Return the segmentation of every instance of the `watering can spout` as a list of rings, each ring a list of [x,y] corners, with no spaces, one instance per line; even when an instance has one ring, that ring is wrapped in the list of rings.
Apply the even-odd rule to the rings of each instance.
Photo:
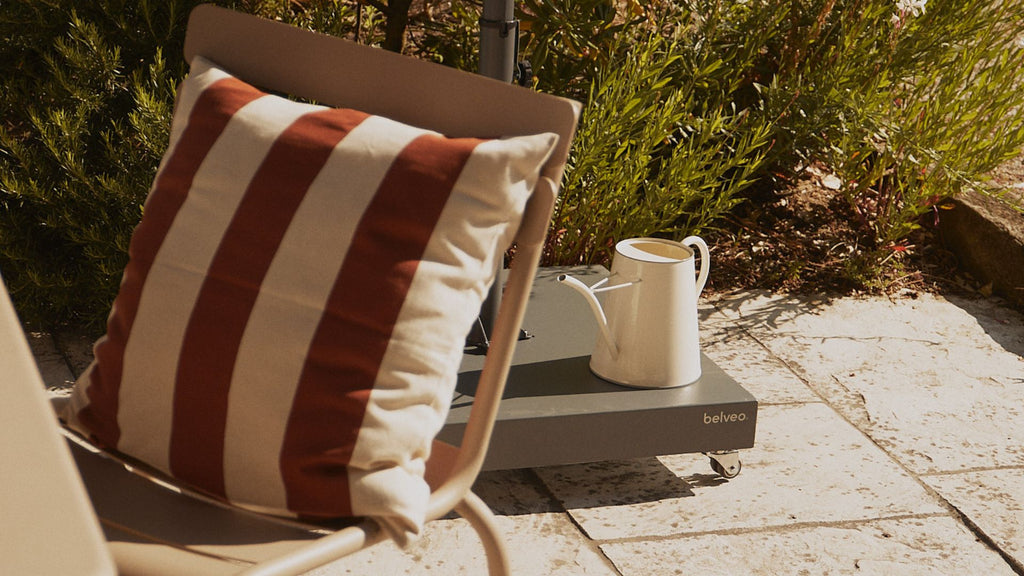
[[[615,340],[610,331],[605,313],[592,288],[588,286],[579,280],[565,274],[557,276],[557,281],[576,290],[583,296],[590,306],[600,329],[600,333],[611,354],[612,359],[617,357],[619,352]]]

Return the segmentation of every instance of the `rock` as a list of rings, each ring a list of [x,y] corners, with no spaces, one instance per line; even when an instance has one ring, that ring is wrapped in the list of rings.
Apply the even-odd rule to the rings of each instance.
[[[957,256],[962,266],[985,285],[991,284],[991,290],[1019,307],[1024,305],[1024,215],[1002,202],[976,192],[967,192],[953,200],[954,208],[942,212],[939,224],[939,230],[944,244]]]
[[[842,183],[841,179],[837,176],[833,174],[826,174],[821,179],[821,185],[826,188],[832,190],[838,190],[842,188]]]

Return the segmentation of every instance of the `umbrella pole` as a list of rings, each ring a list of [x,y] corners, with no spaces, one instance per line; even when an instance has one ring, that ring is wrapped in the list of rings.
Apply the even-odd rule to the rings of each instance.
[[[514,0],[484,0],[480,26],[479,74],[509,83],[513,82],[517,59],[519,23],[514,17]],[[480,315],[480,328],[484,334],[474,334],[477,343],[487,345],[501,300],[501,278],[497,276],[483,305]],[[500,271],[503,258],[498,257],[498,267]]]
[[[513,81],[518,44],[518,22],[514,17],[514,0],[485,0],[480,21],[479,74],[507,82]]]

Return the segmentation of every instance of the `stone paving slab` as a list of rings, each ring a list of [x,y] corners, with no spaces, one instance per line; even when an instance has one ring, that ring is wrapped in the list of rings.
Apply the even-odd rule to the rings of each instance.
[[[756,574],[1024,574],[1024,358],[1024,317],[992,299],[973,300],[922,295],[915,299],[786,297],[751,291],[701,305],[701,334],[704,351],[760,400],[756,446],[741,452],[744,472],[729,481],[712,473],[704,457],[692,454],[483,474],[474,489],[496,511],[514,556],[514,574],[656,575],[681,573]],[[404,552],[386,544],[331,565],[315,574],[483,574],[485,561],[478,539],[466,522],[453,517],[430,524],[423,538]],[[48,386],[67,386],[89,361],[91,344],[83,337],[30,334],[29,340]]]
[[[941,374],[929,370],[913,373],[895,373],[891,368],[884,371],[872,369],[833,375],[842,386],[863,398],[869,421],[866,431],[905,465],[916,472],[925,473],[999,466],[1024,466],[1024,448],[1019,439],[1024,438],[1024,380],[1004,377],[970,377],[952,368]]]
[[[857,430],[822,403],[763,407],[759,413],[757,440],[753,449],[742,452],[743,473],[728,481],[707,472],[705,460],[689,455],[536,469],[538,474],[590,538],[597,540],[661,537],[697,533],[810,523],[836,522],[909,515],[926,515],[946,512],[939,501]]]
[[[817,301],[753,293],[716,303],[717,308],[793,370],[829,404],[923,482],[931,486],[971,524],[995,541],[1019,572],[1024,574],[1024,555],[1017,526],[1024,522],[1024,500],[1020,480],[1024,465],[1024,316],[992,299],[972,299],[924,294],[912,299],[850,298]]]
[[[969,519],[1004,552],[1015,559],[1019,569],[1024,573],[1024,521],[1024,469],[1003,469],[928,476],[923,479],[944,497],[948,502]]]
[[[925,293],[913,299],[853,298],[819,301],[752,293],[739,298],[716,303],[722,312],[813,385],[826,383],[834,375],[885,366],[904,374],[931,370],[941,378],[947,371],[977,377],[1022,378],[1024,372],[1024,316],[986,300],[947,299]]]
[[[68,386],[73,382],[74,378],[64,356],[58,349],[51,335],[39,332],[28,332],[26,336],[35,359],[43,381],[48,387]]]
[[[737,534],[714,534],[663,540],[605,544],[601,548],[624,576],[695,574],[706,576],[781,576],[802,575],[813,576],[854,574],[868,576],[963,576],[967,575],[1012,576],[1014,572],[997,553],[976,540],[961,524],[949,517],[880,520],[837,526],[805,527],[771,531],[756,531]]]
[[[403,551],[390,542],[386,542],[311,572],[308,576],[329,576],[350,574],[383,576],[411,574],[468,575],[487,574],[486,561],[480,541],[468,523],[460,519],[431,522],[421,538]],[[497,523],[511,552],[511,563],[513,574],[526,576],[531,575],[572,576],[578,575],[615,576],[619,574],[595,547],[591,546],[564,514],[544,513],[518,516],[500,516]]]
[[[805,379],[829,403],[912,470],[923,473],[996,466],[1024,466],[1024,357],[1024,318],[1016,312],[993,305],[991,300],[950,300],[926,294],[916,299],[843,299],[827,304],[802,306],[798,299],[761,295],[722,304],[722,311]]]
[[[528,469],[482,473],[473,489],[499,515],[497,521],[512,555],[511,563],[514,574],[533,575],[571,576],[575,575],[614,576],[618,574],[594,543],[581,534],[558,504],[551,499],[535,476]],[[486,573],[486,558],[478,537],[468,523],[461,519],[444,519],[427,524],[423,537],[404,550],[389,542],[368,549],[311,573],[315,576],[350,574],[377,575],[419,574],[428,573],[443,575]]]
[[[754,396],[761,405],[779,403],[812,402],[821,400],[796,374],[725,314],[717,310],[704,312],[700,322],[701,346],[706,355]]]
[[[95,338],[78,333],[68,333],[62,334],[58,343],[63,353],[66,362],[73,374],[78,375],[83,373],[93,358],[93,347],[95,343]]]

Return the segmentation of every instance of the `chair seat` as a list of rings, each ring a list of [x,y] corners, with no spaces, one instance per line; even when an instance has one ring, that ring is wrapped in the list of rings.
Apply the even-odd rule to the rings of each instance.
[[[163,479],[161,473],[144,466],[123,462],[111,455],[96,449],[70,431],[65,430],[69,447],[121,574],[138,574],[147,576],[191,574],[202,575],[235,574],[246,568],[291,552],[343,528],[359,528],[373,541],[382,534],[376,524],[363,518],[345,518],[315,523],[276,517],[241,509],[174,485],[172,479]],[[426,478],[432,489],[443,481],[454,462],[458,448],[435,440],[427,467]],[[67,398],[55,397],[50,400],[55,412],[60,413]],[[154,566],[166,568],[166,572],[154,572]]]
[[[129,533],[104,526],[104,534],[108,539],[108,547],[117,564],[119,576],[171,576],[183,574],[202,576],[216,576],[236,574],[241,570],[251,565],[251,563],[240,564],[204,555],[188,550],[135,537]]]
[[[101,453],[95,453],[73,441],[69,443],[73,456],[85,482],[87,491],[120,566],[123,556],[163,554],[176,558],[175,562],[185,561],[185,553],[198,557],[188,560],[191,564],[227,564],[227,573],[237,572],[242,567],[281,555],[319,538],[330,531],[227,507],[174,490],[137,474],[126,474],[121,463]],[[350,519],[331,528],[338,528],[359,523],[363,519]],[[194,572],[172,565],[178,574]],[[155,552],[154,547],[168,548],[166,552]],[[213,573],[226,573],[218,568]]]

